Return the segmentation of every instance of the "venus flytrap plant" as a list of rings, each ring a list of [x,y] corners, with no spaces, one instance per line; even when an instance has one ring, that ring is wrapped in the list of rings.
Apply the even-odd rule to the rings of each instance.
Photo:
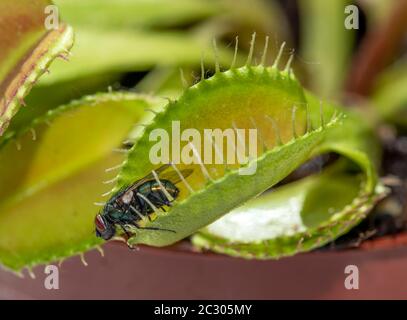
[[[376,173],[376,164],[371,160],[378,159],[377,144],[369,126],[361,123],[359,115],[348,113],[341,126],[328,129],[323,142],[313,150],[313,155],[331,151],[346,157],[321,173],[284,186],[248,202],[206,228],[193,237],[194,245],[202,249],[210,249],[218,252],[246,258],[277,258],[311,250],[330,242],[346,232],[363,220],[375,204],[387,194],[388,190],[378,183]],[[314,111],[318,108],[317,100],[307,93],[307,98]],[[311,106],[310,113],[314,114],[313,121],[317,121]]]
[[[93,248],[100,243],[94,235],[93,219],[106,198],[101,195],[107,192],[115,172],[109,169],[114,168],[124,160],[124,154],[116,152],[138,121],[148,121],[153,115],[145,109],[159,110],[162,104],[162,100],[139,94],[114,92],[89,96],[60,107],[35,119],[27,126],[8,133],[7,139],[2,142],[0,150],[0,252],[0,263],[11,269],[15,270],[68,257]]]
[[[385,193],[384,189],[380,187],[371,195],[364,193],[363,181],[360,176],[354,176],[340,172],[329,172],[307,178],[282,187],[250,201],[226,215],[197,234],[193,236],[192,241],[197,248],[212,250],[216,252],[246,258],[256,258],[260,259],[277,258],[311,250],[322,246],[348,231],[366,217],[373,206]]]
[[[329,209],[313,227],[328,233],[323,239],[310,231],[312,240],[307,240],[303,246],[308,250],[335,238],[356,224],[369,209],[378,195],[383,194],[383,189],[376,189],[377,184],[375,167],[370,160],[374,143],[364,140],[370,136],[369,128],[358,125],[359,116],[351,114],[343,116],[343,110],[330,105],[321,107],[320,102],[304,90],[295,78],[290,67],[291,57],[283,71],[278,69],[282,49],[273,66],[253,65],[254,35],[251,48],[245,67],[233,67],[221,73],[217,63],[215,76],[204,79],[190,88],[176,101],[169,103],[164,111],[157,115],[130,151],[118,177],[118,182],[111,194],[116,193],[152,172],[156,168],[150,161],[150,152],[155,143],[151,138],[157,128],[172,133],[172,122],[179,122],[182,130],[192,128],[200,131],[202,136],[205,129],[224,129],[233,128],[256,129],[259,133],[256,143],[261,152],[245,166],[256,166],[254,175],[239,175],[240,165],[204,163],[196,154],[196,150],[191,149],[198,160],[195,164],[178,164],[175,169],[193,169],[193,174],[179,182],[180,194],[166,213],[154,207],[156,219],[142,221],[143,227],[171,230],[176,232],[164,232],[139,229],[134,229],[135,234],[127,241],[131,244],[141,243],[156,246],[169,245],[190,235],[267,190],[315,155],[331,151],[337,152],[357,163],[364,174],[354,193],[338,209],[337,219],[344,223],[345,227],[340,222],[334,229],[329,217],[333,214]],[[213,247],[204,235],[208,233],[195,237],[195,244],[216,249],[216,242]],[[279,256],[274,252],[263,251],[255,256]],[[303,235],[299,233],[294,235],[296,246]],[[292,248],[281,247],[280,251],[295,252]],[[184,141],[181,150],[192,143]],[[342,129],[348,131],[341,135]]]
[[[54,90],[50,93],[56,100],[41,98],[40,103],[49,102],[36,111],[23,113],[0,140],[0,262],[10,269],[18,270],[82,253],[102,243],[95,236],[94,216],[123,189],[149,174],[161,185],[156,164],[151,161],[152,150],[179,175],[177,186],[180,192],[174,197],[164,194],[173,203],[165,211],[146,201],[154,213],[138,221],[138,227],[126,225],[124,230],[131,233],[128,244],[168,245],[192,235],[196,247],[242,257],[275,258],[317,248],[346,232],[360,221],[385,191],[377,179],[376,162],[378,155],[376,142],[369,126],[364,124],[359,115],[319,99],[305,90],[296,78],[291,68],[293,55],[282,68],[283,45],[272,66],[267,66],[268,42],[267,37],[259,65],[255,61],[255,35],[253,35],[246,64],[239,67],[240,56],[236,49],[234,59],[228,50],[219,50],[214,42],[214,75],[205,80],[205,63],[202,61],[201,80],[191,87],[187,86],[178,100],[170,100],[163,109],[163,99],[130,93],[111,92],[83,98],[54,109],[63,96]],[[196,64],[196,56],[201,54],[196,41],[185,34],[146,31],[112,30],[116,22],[108,20],[102,34],[83,26],[76,57],[69,66],[55,64],[52,75],[42,81],[41,88],[63,89],[69,83],[77,85],[99,77],[113,79],[124,71],[145,70],[154,65]],[[1,60],[0,71],[10,71],[16,82],[2,74],[0,88],[7,98],[0,124],[4,129],[33,83],[48,67],[51,60],[68,50],[72,40],[71,28],[64,25],[61,30],[48,32],[39,46],[27,46],[38,43],[40,32],[28,42],[21,38],[24,49],[17,47],[16,61]],[[342,158],[321,173],[270,192],[266,192],[307,161],[321,154],[335,152]],[[255,152],[245,156],[245,161],[229,161],[229,144],[212,138],[208,140],[213,152],[208,160],[200,150],[208,129],[232,132],[236,144],[230,150],[238,157],[238,146]],[[135,46],[128,55],[113,53],[104,55],[105,60],[95,59],[101,47],[114,45],[118,48],[129,48],[129,38]],[[227,71],[221,68],[226,59],[233,61]],[[180,154],[192,163],[180,163],[176,158]],[[168,139],[156,132],[168,132]],[[249,132],[256,132],[254,144]],[[116,232],[123,236],[123,230],[117,226]],[[170,152],[163,152],[167,141]],[[93,48],[85,46],[91,38]],[[24,56],[30,48],[35,48],[31,54]],[[137,50],[141,42],[145,50]],[[32,68],[24,68],[27,60]],[[23,57],[23,66],[17,63]]]
[[[311,126],[315,127],[319,123],[325,134],[323,141],[313,149],[312,155],[330,152],[335,152],[346,158],[322,173],[282,187],[248,202],[206,228],[193,237],[192,241],[196,247],[240,257],[265,259],[270,258],[277,258],[311,250],[330,242],[346,232],[363,220],[378,200],[384,197],[388,191],[377,180],[375,160],[379,157],[378,144],[369,124],[362,122],[361,115],[347,112],[340,126],[328,127],[322,124],[325,116],[330,116],[340,108],[325,104],[322,113],[320,101],[307,91],[306,95]]]
[[[378,143],[369,124],[361,120],[361,115],[347,112],[340,126],[329,128],[322,124],[324,117],[333,115],[335,109],[340,110],[339,106],[325,105],[322,113],[320,101],[310,93],[306,92],[310,124],[314,127],[320,124],[325,134],[324,141],[315,148],[312,155],[330,152],[335,152],[346,158],[322,173],[282,187],[248,202],[206,228],[193,237],[192,241],[196,247],[240,257],[265,259],[270,258],[277,258],[311,250],[330,242],[348,231],[365,218],[376,202],[385,196],[388,192],[377,180],[376,169],[377,165],[375,161],[379,158]]]

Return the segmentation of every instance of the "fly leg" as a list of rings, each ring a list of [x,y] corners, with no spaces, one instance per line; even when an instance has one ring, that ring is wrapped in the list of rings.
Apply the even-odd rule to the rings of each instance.
[[[133,212],[127,211],[127,212],[134,217],[133,221],[138,219],[136,218],[138,217],[142,219],[142,220],[147,217],[150,222],[152,221],[150,216],[149,215],[139,211],[134,206],[130,205],[130,210]]]
[[[128,238],[132,237],[131,236],[125,228],[123,224],[120,224],[120,226],[121,228]]]
[[[175,200],[175,198],[174,198],[171,200],[166,197],[165,198],[165,199],[163,203],[167,206],[170,207],[172,207],[172,202],[176,201]]]
[[[125,241],[129,249],[134,250],[135,248],[131,245],[128,243],[128,241],[131,236],[125,228],[123,224],[119,224],[121,229],[123,230],[126,236],[126,237]]]
[[[153,193],[149,195],[157,201],[157,203],[158,207],[164,211],[165,212],[167,211],[163,208],[163,204],[164,205],[171,207],[172,206],[170,201],[168,200],[164,200],[159,198],[156,194]]]

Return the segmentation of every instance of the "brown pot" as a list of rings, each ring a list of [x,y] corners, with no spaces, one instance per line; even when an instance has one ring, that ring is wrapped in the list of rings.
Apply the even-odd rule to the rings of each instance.
[[[377,299],[407,299],[407,234],[401,234],[394,237],[385,237],[365,242],[357,249],[337,251],[313,252],[275,261],[252,261],[213,254],[196,253],[191,250],[187,241],[171,248],[161,249],[142,247],[136,251],[129,251],[124,245],[106,244],[104,259],[96,250],[85,255],[89,265],[85,267],[77,257],[68,260],[59,268],[59,290],[47,290],[44,286],[45,275],[43,266],[35,268],[36,280],[26,276],[23,280],[6,271],[0,271],[0,299],[189,299]],[[343,271],[347,265],[356,265],[359,269],[359,290],[347,290],[344,285],[346,275]]]

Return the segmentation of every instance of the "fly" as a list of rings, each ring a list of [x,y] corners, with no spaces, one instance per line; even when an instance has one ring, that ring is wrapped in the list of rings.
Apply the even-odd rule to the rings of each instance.
[[[171,207],[173,201],[179,196],[179,190],[176,186],[182,179],[180,175],[185,178],[192,174],[193,170],[189,169],[181,170],[179,174],[172,169],[168,170],[171,165],[167,164],[162,166],[145,177],[139,180],[130,186],[119,192],[109,200],[101,212],[95,218],[96,236],[108,241],[116,235],[116,227],[120,227],[126,235],[128,240],[131,236],[126,229],[126,225],[134,226],[134,228],[161,231],[174,232],[176,231],[153,227],[143,227],[138,224],[147,217],[151,222],[151,215],[160,209],[165,211],[165,206]]]

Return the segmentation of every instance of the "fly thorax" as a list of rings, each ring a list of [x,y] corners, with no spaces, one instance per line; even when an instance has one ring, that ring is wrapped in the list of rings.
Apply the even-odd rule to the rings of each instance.
[[[121,198],[121,201],[125,204],[130,204],[132,200],[134,195],[133,192],[134,191],[130,191],[126,192]]]

